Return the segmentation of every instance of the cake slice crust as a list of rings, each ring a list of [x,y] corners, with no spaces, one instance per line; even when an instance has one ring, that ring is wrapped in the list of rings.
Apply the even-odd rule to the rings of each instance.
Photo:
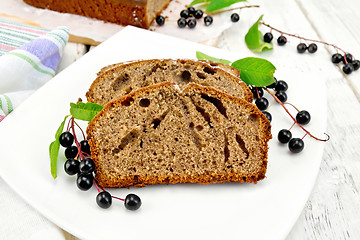
[[[149,184],[199,183],[203,184],[223,182],[251,182],[255,183],[265,177],[267,162],[267,142],[271,137],[269,121],[254,105],[211,88],[190,83],[181,92],[174,83],[166,82],[138,90],[122,98],[109,103],[104,108],[89,124],[87,130],[88,138],[92,153],[92,157],[96,165],[96,179],[102,187],[119,187],[142,186]]]
[[[250,102],[252,101],[252,94],[247,85],[240,80],[238,70],[229,66],[205,61],[199,61],[179,59],[178,60],[166,59],[152,59],[150,60],[135,61],[122,64],[115,64],[104,68],[99,72],[98,76],[94,81],[86,94],[87,101],[97,103],[104,106],[106,103],[122,97],[132,92],[141,88],[167,81],[172,81],[178,84],[180,89],[184,89],[189,83],[196,83],[203,86],[209,86],[236,97],[238,97]]]

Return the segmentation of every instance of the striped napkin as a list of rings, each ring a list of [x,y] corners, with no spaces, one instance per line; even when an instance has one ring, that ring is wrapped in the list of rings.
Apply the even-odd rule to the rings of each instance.
[[[25,99],[55,75],[56,69],[69,36],[67,28],[60,27],[52,31],[22,24],[2,18],[0,18],[0,122],[15,108]],[[4,182],[0,175],[0,239],[19,240],[43,240],[47,239],[60,240],[67,238],[62,230],[41,216],[26,203]]]
[[[62,55],[63,50],[68,40],[69,35],[67,27],[59,27],[51,31],[49,30],[23,24],[2,18],[0,18],[0,122],[17,106],[37,89],[54,76]]]

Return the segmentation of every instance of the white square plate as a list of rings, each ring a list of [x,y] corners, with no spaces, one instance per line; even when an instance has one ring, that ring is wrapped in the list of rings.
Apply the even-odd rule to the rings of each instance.
[[[85,193],[77,189],[74,177],[67,176],[63,170],[64,157],[59,157],[58,170],[58,178],[54,181],[50,174],[48,148],[60,123],[69,111],[69,102],[76,102],[79,97],[85,99],[84,95],[100,69],[109,64],[131,60],[157,58],[195,58],[195,51],[201,51],[209,55],[234,61],[247,56],[236,55],[222,50],[131,27],[127,27],[93,50],[59,74],[34,94],[3,121],[0,125],[0,152],[1,176],[24,199],[51,221],[78,237],[88,239],[254,239],[281,239],[285,238],[300,214],[308,198],[316,179],[323,151],[324,143],[305,137],[305,150],[299,154],[292,154],[276,140],[278,131],[283,128],[290,128],[292,121],[279,104],[273,104],[269,111],[273,114],[272,128],[273,138],[270,143],[268,171],[266,179],[256,184],[241,184],[237,183],[204,185],[188,184],[147,186],[143,188],[119,189],[109,189],[114,196],[123,197],[132,192],[140,196],[144,205],[136,212],[125,210],[122,202],[114,200],[110,209],[105,210],[98,207],[95,201],[97,193],[94,187]],[[309,80],[301,79],[288,66],[277,66],[276,75],[293,76],[287,80],[289,87],[288,93],[290,101],[302,109],[307,109],[312,115],[312,121],[307,127],[317,136],[325,132],[326,120],[325,88],[320,80],[310,82],[312,87],[308,88]],[[305,134],[295,125],[293,132],[293,137],[301,137]]]

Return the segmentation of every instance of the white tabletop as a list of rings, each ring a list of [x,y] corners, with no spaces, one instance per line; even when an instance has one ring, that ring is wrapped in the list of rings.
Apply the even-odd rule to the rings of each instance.
[[[290,68],[294,68],[294,74],[301,74],[305,77],[312,78],[324,78],[326,82],[328,119],[327,124],[327,131],[331,138],[326,144],[322,162],[318,178],[312,193],[301,215],[286,239],[292,240],[303,239],[360,239],[360,191],[360,158],[356,151],[360,145],[360,103],[360,70],[349,75],[343,74],[341,70],[329,60],[335,49],[318,44],[319,48],[318,52],[313,55],[308,54],[304,56],[296,53],[296,46],[300,40],[290,38],[286,46],[280,47],[274,42],[274,50],[270,53],[258,54],[258,57],[268,58],[275,64],[280,61],[287,62]],[[356,0],[341,1],[329,0],[320,0],[316,1],[306,0],[290,0],[286,1],[274,0],[270,1],[258,0],[249,4],[258,4],[262,7],[254,13],[253,9],[243,9],[240,14],[241,18],[239,23],[235,24],[228,30],[215,42],[215,46],[243,54],[249,51],[246,47],[243,38],[249,27],[260,16],[256,13],[264,13],[264,20],[269,24],[284,31],[334,44],[360,58],[360,2]],[[68,43],[59,70],[60,71],[75,61],[87,52],[90,47],[80,44]],[[77,239],[72,236],[67,234],[67,239]],[[302,57],[301,67],[296,65]],[[267,28],[261,27],[262,32],[266,32]]]

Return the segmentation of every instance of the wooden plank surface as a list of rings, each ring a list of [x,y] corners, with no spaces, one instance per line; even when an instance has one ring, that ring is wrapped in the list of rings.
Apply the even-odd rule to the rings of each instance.
[[[289,235],[288,239],[360,239],[360,193],[360,158],[357,150],[360,144],[359,138],[360,134],[359,112],[360,72],[355,72],[350,75],[343,74],[342,78],[334,77],[327,79],[328,103],[328,132],[332,134],[332,139],[327,143],[317,183],[303,213]],[[305,0],[296,0],[297,4],[322,40],[331,42],[348,51],[356,57],[360,59],[360,27],[358,23],[360,16],[360,2],[355,0],[344,1],[324,0],[315,1]],[[329,49],[329,57],[333,53],[333,49]]]
[[[351,53],[355,58],[360,59],[360,46],[359,42],[360,36],[360,26],[358,23],[360,19],[360,1],[354,0],[341,1],[329,0],[320,0],[316,1],[308,0],[296,0],[299,7],[303,12],[310,23],[312,24],[313,28],[321,38],[324,41],[330,42],[340,47],[345,51]],[[357,96],[360,100],[360,76],[354,73],[349,75],[344,74],[344,78],[348,80],[350,85]],[[328,48],[329,52],[334,53],[334,48]]]
[[[333,49],[319,45],[319,50],[315,55],[307,54],[301,55],[296,52],[298,40],[289,38],[289,43],[283,47],[279,47],[275,42],[273,51],[254,56],[267,58],[275,64],[282,67],[286,66],[293,69],[293,73],[305,78],[325,80],[327,95],[328,132],[331,136],[331,140],[326,143],[325,150],[318,178],[311,196],[297,222],[287,237],[288,240],[312,239],[360,239],[360,192],[360,158],[357,151],[360,145],[360,107],[359,103],[360,81],[360,71],[347,76],[342,73],[337,66],[331,63],[330,59]],[[333,43],[355,55],[360,57],[360,26],[358,22],[360,15],[360,2],[353,0],[346,1],[324,0],[315,1],[303,0],[282,1],[278,0],[268,1],[263,0],[255,3],[261,5],[261,9],[241,11],[241,21],[235,24],[231,29],[223,34],[218,44],[219,47],[250,56],[255,55],[247,49],[243,39],[251,24],[263,13],[266,22],[284,31],[298,34],[305,37],[317,39]],[[66,49],[68,58],[62,64],[62,69],[84,53],[85,46],[77,45]],[[293,76],[282,75],[280,68],[278,74],[285,80]],[[67,234],[67,239],[77,239]],[[266,32],[268,29],[261,27],[262,32]]]

